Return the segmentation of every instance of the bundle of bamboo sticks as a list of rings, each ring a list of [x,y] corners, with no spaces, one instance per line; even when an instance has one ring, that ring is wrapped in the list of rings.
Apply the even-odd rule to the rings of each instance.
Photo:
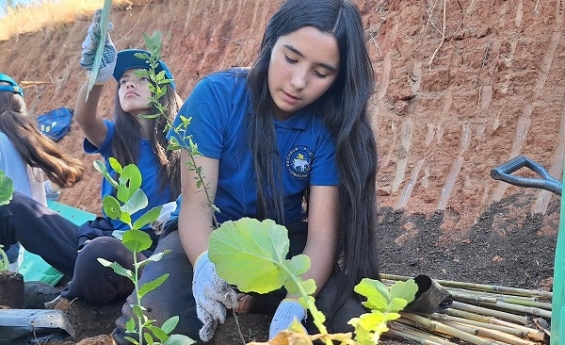
[[[401,318],[388,324],[389,330],[385,335],[392,338],[407,340],[421,344],[434,345],[476,344],[481,345],[535,345],[546,344],[549,336],[548,324],[551,320],[551,307],[552,292],[515,288],[502,286],[478,284],[441,280],[435,280],[452,294],[453,300],[452,306],[440,313],[428,314],[421,314],[401,312]],[[381,274],[382,280],[386,285],[391,285],[396,281],[405,281],[414,277],[386,274]]]

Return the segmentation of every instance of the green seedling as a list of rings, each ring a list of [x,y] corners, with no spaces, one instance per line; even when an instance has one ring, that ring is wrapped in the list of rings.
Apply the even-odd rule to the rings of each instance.
[[[299,277],[310,268],[310,259],[305,255],[298,255],[286,260],[289,247],[288,233],[286,228],[270,220],[259,221],[251,218],[244,218],[236,221],[227,221],[212,233],[209,240],[209,258],[215,265],[219,276],[243,292],[266,293],[284,287],[289,293],[301,296],[298,301],[309,311],[320,334],[307,337],[292,338],[303,343],[306,338],[309,345],[315,340],[320,340],[327,344],[337,341],[343,344],[358,344],[362,345],[377,344],[382,333],[387,331],[387,322],[399,318],[398,312],[405,308],[407,304],[413,300],[417,289],[416,283],[412,280],[396,283],[389,288],[379,281],[365,278],[355,287],[355,291],[368,299],[362,304],[372,311],[348,322],[355,328],[355,340],[352,334],[329,334],[324,324],[325,316],[316,307],[313,294],[316,289],[315,282],[311,279],[304,281]],[[302,328],[294,324],[289,330],[300,333]],[[246,267],[245,272],[241,271],[240,267]]]
[[[0,171],[0,206],[9,204],[12,198],[12,197],[14,190],[13,184],[13,180],[2,171]]]
[[[126,330],[128,334],[136,334],[135,339],[132,335],[125,338],[134,344],[143,344],[142,338],[147,344],[179,345],[196,343],[191,339],[183,335],[172,334],[179,320],[178,316],[174,316],[169,319],[160,327],[156,326],[145,314],[146,310],[141,303],[143,297],[163,284],[170,274],[166,273],[154,280],[140,286],[139,281],[139,272],[141,268],[151,262],[158,261],[169,251],[155,253],[145,260],[138,261],[137,254],[149,249],[153,243],[149,234],[142,230],[158,218],[162,207],[160,206],[152,208],[132,223],[132,215],[148,206],[147,196],[140,188],[142,180],[141,174],[135,163],[123,167],[111,156],[109,160],[111,166],[119,177],[117,181],[110,175],[102,161],[95,161],[94,166],[117,190],[116,197],[109,195],[103,198],[103,208],[105,213],[109,218],[122,221],[129,226],[129,230],[121,231],[114,231],[114,236],[120,239],[127,249],[132,252],[134,261],[133,271],[125,268],[115,262],[111,262],[102,258],[97,259],[103,266],[112,268],[117,273],[133,281],[137,304],[131,305],[134,317],[126,322]]]
[[[4,248],[4,246],[0,244],[0,272],[9,270],[9,260],[6,253],[3,248]]]
[[[13,185],[13,181],[10,177],[6,176],[4,172],[0,170],[0,206],[9,204],[12,198],[13,193],[14,189]],[[9,270],[9,260],[7,256],[5,251],[3,250],[4,246],[0,244],[0,271],[4,271]]]

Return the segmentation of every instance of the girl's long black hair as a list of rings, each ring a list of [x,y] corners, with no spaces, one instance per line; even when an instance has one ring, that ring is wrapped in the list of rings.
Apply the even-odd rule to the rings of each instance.
[[[276,153],[276,140],[272,112],[272,101],[268,88],[267,73],[273,47],[280,36],[286,35],[308,25],[336,36],[340,53],[340,66],[338,76],[328,91],[308,108],[324,119],[336,142],[336,158],[340,176],[338,225],[339,231],[338,254],[334,268],[341,281],[340,302],[344,302],[358,282],[363,278],[380,279],[375,231],[376,215],[376,191],[377,151],[375,137],[368,114],[368,102],[374,90],[374,73],[367,49],[361,18],[358,8],[349,0],[287,0],[269,22],[261,44],[259,56],[249,72],[248,79],[252,95],[253,113],[249,117],[250,144],[253,151],[255,168],[257,173],[258,207],[260,215],[271,217],[282,223],[284,218],[283,197],[280,192],[279,159]],[[335,303],[337,308],[342,303]]]
[[[153,150],[157,157],[159,165],[159,184],[161,191],[170,184],[171,192],[171,200],[176,199],[180,193],[181,189],[180,184],[180,171],[181,165],[180,150],[167,150],[168,142],[165,131],[167,122],[172,123],[182,104],[182,100],[170,84],[167,84],[167,93],[158,100],[165,108],[165,116],[159,116],[154,119],[155,123],[150,139]],[[124,166],[132,163],[136,163],[140,154],[140,150],[139,141],[142,137],[142,129],[140,123],[134,118],[122,110],[119,99],[119,88],[117,88],[115,95],[115,108],[114,112],[115,132],[112,144],[112,151],[116,159]],[[156,114],[158,110],[152,109],[153,113],[148,115]]]

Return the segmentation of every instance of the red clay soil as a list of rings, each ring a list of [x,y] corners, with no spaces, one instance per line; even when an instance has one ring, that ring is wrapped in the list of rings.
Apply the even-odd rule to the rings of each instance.
[[[491,179],[490,170],[518,155],[524,155],[545,166],[552,175],[561,181],[564,152],[565,99],[564,55],[565,4],[561,1],[492,0],[425,1],[355,0],[361,9],[378,86],[370,104],[379,150],[380,167],[378,176],[380,256],[383,272],[407,275],[427,274],[435,278],[547,290],[551,288],[556,235],[559,227],[560,196],[547,191],[517,187]],[[118,49],[143,48],[142,32],[162,31],[164,39],[163,56],[174,74],[181,97],[187,97],[198,78],[211,72],[232,66],[248,66],[254,59],[267,21],[282,0],[214,0],[168,1],[143,1],[126,9],[114,9],[110,18],[116,28],[110,33]],[[0,72],[8,73],[23,84],[29,109],[37,115],[62,106],[73,108],[78,89],[85,77],[78,64],[82,43],[91,18],[77,18],[76,22],[49,27],[37,33],[21,35],[0,43]],[[93,157],[83,154],[81,130],[73,122],[71,132],[58,143],[89,167],[84,180],[75,187],[64,191],[60,201],[96,213],[100,210],[99,187],[101,177],[92,167]],[[78,312],[68,309],[77,328],[77,339],[59,344],[70,345],[81,339],[110,332],[118,306],[87,307]],[[250,319],[248,328],[243,324],[244,334],[264,336],[265,320]],[[99,111],[109,117],[115,84],[104,91]],[[92,314],[95,325],[78,319],[81,312],[84,317]],[[224,339],[216,343],[233,343]]]

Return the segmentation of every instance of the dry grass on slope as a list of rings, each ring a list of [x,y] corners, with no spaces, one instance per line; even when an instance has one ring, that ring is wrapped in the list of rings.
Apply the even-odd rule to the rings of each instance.
[[[13,8],[8,8],[7,13],[0,21],[0,41],[8,40],[21,34],[37,32],[50,27],[54,27],[58,25],[73,22],[78,18],[85,16],[89,17],[93,14],[95,10],[103,7],[104,0],[46,0],[40,3],[34,3],[28,6],[20,6]],[[113,7],[126,8],[130,7],[135,4],[152,2],[149,0],[113,0]]]

